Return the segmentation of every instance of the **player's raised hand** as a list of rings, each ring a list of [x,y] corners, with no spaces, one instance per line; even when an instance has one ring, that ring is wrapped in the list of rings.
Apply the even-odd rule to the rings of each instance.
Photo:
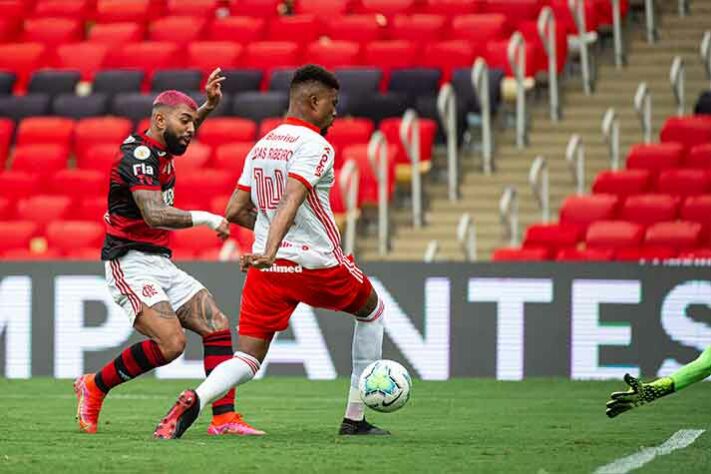
[[[209,76],[205,88],[208,105],[213,108],[218,106],[222,98],[221,84],[226,78],[221,75],[221,68],[217,67]]]

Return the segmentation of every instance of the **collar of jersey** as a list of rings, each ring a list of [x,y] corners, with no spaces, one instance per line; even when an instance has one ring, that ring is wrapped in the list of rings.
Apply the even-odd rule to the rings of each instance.
[[[154,139],[146,134],[146,132],[140,132],[139,135],[142,139],[150,145],[162,151],[165,151],[165,147]]]
[[[300,126],[308,128],[320,134],[320,129],[314,125],[312,124],[297,118],[293,117],[287,117],[284,121],[285,125],[286,124],[297,126]]]

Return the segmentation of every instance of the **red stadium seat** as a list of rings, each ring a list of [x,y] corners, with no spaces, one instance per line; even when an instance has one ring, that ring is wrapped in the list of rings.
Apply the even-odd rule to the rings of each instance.
[[[338,118],[329,129],[328,134],[328,140],[334,147],[336,154],[336,160],[338,161],[340,152],[348,145],[361,144],[367,144],[369,141],[374,131],[374,126],[371,120],[360,118]]]
[[[139,121],[135,128],[135,133],[143,133],[147,131],[150,127],[151,118],[144,118]]]
[[[675,249],[675,251],[688,250],[695,248],[700,244],[702,232],[702,225],[696,222],[680,221],[674,222],[662,222],[654,224],[648,228],[645,237],[645,246],[666,246]]]
[[[68,197],[64,196],[44,195],[34,195],[32,197],[20,200],[17,205],[17,215],[23,219],[37,223],[39,229],[43,229],[48,221],[65,218],[73,210],[72,205],[72,200]]]
[[[702,240],[711,244],[711,194],[706,195],[692,196],[686,198],[683,203],[680,210],[680,218],[685,221],[697,222],[702,225]]]
[[[307,43],[317,40],[322,35],[322,24],[314,15],[292,15],[290,16],[277,16],[270,19],[267,28],[266,39],[270,41],[293,41],[294,38],[298,38],[300,42]]]
[[[656,245],[652,247],[627,248],[619,250],[616,254],[615,260],[620,261],[637,261],[660,260],[675,258],[678,253],[673,247]]]
[[[243,16],[230,16],[216,19],[207,30],[207,39],[214,41],[223,41],[234,42],[246,44],[264,39],[266,21],[262,18]]]
[[[0,70],[4,70],[12,72],[17,76],[17,80],[15,84],[15,91],[25,91],[30,74],[45,64],[46,58],[46,47],[41,43],[8,43],[6,44],[0,44]]]
[[[328,37],[333,40],[358,42],[362,45],[382,39],[384,30],[378,22],[378,18],[373,15],[337,15],[330,17],[324,18],[325,27],[325,31]]]
[[[677,142],[682,143],[685,147],[690,148],[696,145],[711,143],[711,117],[698,115],[700,116],[672,117],[668,118],[664,124],[660,134],[662,142]]]
[[[496,262],[513,261],[543,261],[549,259],[549,253],[547,249],[541,248],[499,248],[493,252],[491,260]]]
[[[597,221],[590,224],[586,234],[586,244],[587,248],[618,251],[627,248],[635,248],[641,245],[644,235],[644,227],[638,224],[622,221]]]
[[[21,37],[24,42],[33,42],[42,43],[48,46],[54,46],[82,41],[84,36],[84,30],[82,21],[78,19],[62,18],[38,18],[26,20],[24,24],[24,30]]]
[[[237,0],[231,3],[230,11],[232,15],[242,15],[260,17],[270,17],[280,14],[279,8],[282,3],[282,0]]]
[[[420,63],[424,66],[440,69],[442,73],[441,83],[445,83],[450,80],[452,73],[455,68],[464,68],[471,67],[475,58],[478,54],[472,45],[465,41],[451,40],[427,44],[425,47]]]
[[[49,185],[49,191],[55,194],[68,196],[73,199],[76,199],[106,195],[108,190],[109,182],[108,176],[104,173],[93,170],[65,169],[57,172],[52,176]]]
[[[230,69],[236,67],[243,50],[242,46],[235,43],[223,41],[213,41],[201,42],[191,42],[187,47],[187,54],[186,63],[187,67],[201,70],[206,76],[216,68],[220,67],[224,70]]]
[[[359,206],[371,206],[376,207],[378,204],[378,184],[377,175],[370,162],[368,156],[368,144],[356,144],[347,146],[342,150],[343,160],[344,163],[349,160],[354,160],[358,166],[360,177],[358,202]],[[396,150],[392,148],[388,148],[388,200],[392,200],[395,189],[395,160]]]
[[[17,130],[16,145],[46,144],[59,145],[69,149],[74,138],[75,121],[71,119],[58,117],[32,117],[24,119],[20,122]]]
[[[553,10],[557,25],[557,28],[569,35],[573,35],[578,33],[578,29],[569,7],[568,0],[551,0],[550,5]],[[599,23],[596,7],[593,1],[586,1],[584,4],[585,9],[586,31],[591,32],[597,30]]]
[[[584,233],[590,224],[597,220],[612,220],[615,216],[619,201],[618,197],[614,195],[598,194],[593,195],[577,196],[570,196],[565,199],[561,207],[560,214],[560,223],[570,226],[576,226]]]
[[[231,199],[231,195],[227,194],[225,195],[217,196],[211,199],[210,202],[209,211],[215,214],[220,215],[224,215],[228,204],[230,199]]]
[[[534,61],[536,65],[534,69],[538,72],[548,72],[548,58],[542,41],[539,34],[537,21],[528,21],[520,22],[516,28],[523,36],[526,43],[534,46]],[[562,73],[568,57],[568,42],[566,32],[560,28],[556,28],[555,32],[556,34],[555,40],[556,44],[557,66],[557,72]]]
[[[410,162],[400,139],[400,130],[401,118],[388,118],[380,122],[380,128],[389,143],[389,147],[397,149],[396,162],[409,166]],[[437,127],[435,120],[420,118],[420,153],[421,169],[428,170],[431,164],[432,150]]]
[[[504,40],[494,41],[487,42],[486,50],[482,52],[485,57],[489,67],[503,70],[507,76],[512,77],[513,73],[508,57],[509,38]],[[539,66],[538,56],[536,46],[536,44],[525,44],[525,73],[526,77],[531,77],[535,75]]]
[[[596,14],[599,25],[613,25],[613,19],[612,2],[605,0],[596,0],[594,3]],[[620,12],[623,19],[626,17],[629,10],[629,0],[620,0]]]
[[[588,249],[568,248],[563,248],[556,255],[556,261],[613,261],[614,253],[610,250]]]
[[[101,197],[90,197],[81,199],[72,215],[73,218],[80,220],[103,222],[103,215],[107,212],[107,199],[106,195]]]
[[[602,193],[607,194],[612,194],[623,197],[635,194],[641,194],[646,192],[650,189],[651,179],[651,173],[647,170],[625,170],[615,171],[607,170],[598,174],[593,182],[592,189],[594,193],[598,194]]]
[[[66,252],[65,256],[65,260],[80,261],[96,261],[100,260],[101,256],[101,246],[100,246],[74,248]]]
[[[172,248],[176,250],[186,250],[190,252],[197,253],[214,248],[221,248],[222,242],[217,236],[215,231],[205,226],[199,226],[186,229],[182,229],[172,233],[171,239]]]
[[[37,235],[39,231],[39,227],[37,223],[29,220],[17,220],[15,221],[0,221],[0,252],[5,252],[11,250],[29,250],[30,240]]]
[[[83,43],[67,44],[59,46],[56,52],[55,63],[58,68],[76,70],[80,72],[83,81],[91,81],[95,73],[103,67],[108,51],[108,45],[91,42],[85,42]]]
[[[333,69],[339,67],[357,66],[361,63],[360,52],[360,46],[357,42],[339,41],[317,41],[309,44],[306,49],[305,55],[311,61],[328,69]]]
[[[145,32],[145,25],[129,22],[117,23],[95,24],[89,31],[88,36],[88,41],[98,43],[106,44],[112,46],[119,46],[125,43],[141,42],[144,38]]]
[[[112,144],[99,144],[91,146],[87,149],[86,153],[77,156],[77,168],[82,169],[98,171],[108,176],[109,171],[114,163],[119,159],[119,147]]]
[[[194,16],[201,16],[207,18],[213,18],[222,0],[192,0],[188,1],[182,0],[168,0],[166,7],[166,14],[171,15]]]
[[[699,249],[688,250],[680,252],[678,257],[682,259],[702,259],[707,260],[711,259],[711,248],[697,248]]]
[[[204,209],[208,207],[211,199],[217,196],[229,194],[234,190],[235,184],[234,180],[230,173],[225,172],[221,170],[206,169],[202,170],[194,170],[193,172],[180,176],[176,181],[175,194],[176,204],[178,207],[190,209]]]
[[[453,18],[462,15],[466,15],[481,12],[485,2],[481,0],[425,0],[421,7],[422,13],[439,14],[446,15]]]
[[[176,171],[181,173],[188,172],[194,169],[202,169],[208,166],[212,153],[212,148],[208,145],[198,142],[193,142],[188,147],[184,155],[177,157],[174,159]]]
[[[146,24],[149,19],[151,12],[150,8],[151,4],[150,0],[98,0],[97,5],[97,20],[99,23],[120,22],[133,22]]]
[[[20,171],[2,171],[0,174],[0,184],[1,196],[12,201],[33,195],[40,185],[40,176],[36,173],[32,173]]]
[[[674,169],[662,172],[658,178],[657,187],[658,191],[660,192],[682,196],[686,196],[703,194],[711,191],[710,186],[710,176],[705,170],[681,169]]]
[[[213,162],[214,167],[229,174],[236,186],[236,181],[241,175],[246,158],[254,145],[254,141],[247,141],[245,142],[235,142],[222,145],[217,147],[215,151],[215,156]]]
[[[202,38],[207,23],[205,18],[184,16],[169,16],[151,22],[148,28],[148,39],[151,41],[175,43],[182,47],[187,45]]]
[[[376,65],[383,71],[383,86],[387,85],[391,69],[414,67],[418,59],[419,50],[416,43],[407,41],[376,41],[365,45],[363,53],[363,63],[366,65]]]
[[[0,118],[0,170],[4,169],[10,144],[13,136],[14,130],[14,123],[11,119]]]
[[[69,157],[69,152],[67,147],[59,145],[43,144],[45,145],[19,145],[14,148],[11,168],[15,171],[21,171],[38,174],[44,179],[50,175],[66,168]]]
[[[263,137],[268,133],[273,130],[284,122],[284,118],[280,117],[271,117],[273,118],[268,118],[261,121],[258,132],[257,139],[261,139]]]
[[[683,167],[688,168],[711,170],[711,143],[708,144],[695,145],[689,152],[686,158]]]
[[[193,261],[198,259],[196,253],[188,249],[178,248],[180,249],[173,249],[171,257],[173,261]]]
[[[628,153],[626,167],[629,169],[646,169],[656,173],[669,168],[676,168],[680,166],[684,157],[684,148],[682,144],[670,142],[671,143],[649,144],[642,144],[634,145]]]
[[[52,250],[47,250],[43,252],[35,252],[31,250],[22,248],[22,249],[9,250],[1,253],[0,259],[6,261],[32,261],[57,260],[61,259],[61,255],[59,252]]]
[[[484,7],[484,11],[491,13],[499,13],[511,18],[519,21],[528,20],[535,20],[537,17],[541,8],[546,2],[539,0],[486,0]]]
[[[116,51],[110,52],[107,61],[108,65],[115,68],[119,68],[138,69],[144,71],[146,80],[150,80],[154,71],[160,69],[172,69],[180,66],[178,59],[179,48],[176,44],[167,42],[148,42],[128,43],[118,47]]]
[[[20,34],[22,24],[21,17],[16,17],[9,16],[0,18],[0,43],[4,43],[11,42],[18,40],[19,32]]]
[[[75,150],[78,156],[85,154],[91,146],[105,144],[118,146],[131,134],[132,124],[130,120],[124,118],[114,117],[99,117],[82,119],[78,121],[75,130]]]
[[[555,224],[535,224],[528,227],[525,234],[523,245],[524,248],[546,248],[550,250],[552,254],[556,254],[559,249],[575,247],[582,238],[583,234],[577,226],[568,226],[564,224],[553,223]]]
[[[512,32],[511,26],[504,15],[492,13],[494,14],[479,14],[460,16],[453,18],[450,36],[452,39],[467,40],[483,46],[489,41],[503,41],[508,40]]]
[[[87,0],[40,0],[32,13],[32,17],[37,18],[51,17],[52,18],[64,17],[85,20],[92,15],[93,1]]]
[[[300,0],[295,3],[295,9],[297,14],[312,14],[324,18],[330,18],[347,13],[348,7],[352,0]]]
[[[7,220],[11,219],[15,214],[15,202],[5,197],[0,197],[0,221]]]
[[[363,12],[370,13],[381,14],[387,16],[391,16],[397,14],[404,14],[413,12],[417,0],[359,0],[358,10]]]
[[[84,248],[89,247],[98,249],[101,245],[104,237],[104,226],[100,223],[88,221],[58,220],[50,222],[47,226],[46,235],[48,249],[58,251],[65,255],[79,248]]]
[[[675,220],[677,217],[680,200],[674,196],[663,194],[642,194],[627,197],[622,206],[619,217],[621,219],[647,226],[658,222]]]
[[[247,44],[243,59],[243,66],[245,67],[269,71],[278,67],[292,67],[297,66],[300,62],[300,47],[298,43],[294,42],[274,42],[264,41],[262,42],[254,42]]]
[[[392,39],[419,42],[429,41],[434,42],[443,39],[447,25],[447,18],[441,15],[427,14],[416,14],[414,15],[396,15],[390,24],[388,29],[389,35]]]
[[[218,117],[204,122],[200,128],[198,134],[198,138],[200,142],[208,145],[214,147],[232,142],[243,141],[253,141],[256,137],[257,125],[252,121],[247,119],[237,118]]]

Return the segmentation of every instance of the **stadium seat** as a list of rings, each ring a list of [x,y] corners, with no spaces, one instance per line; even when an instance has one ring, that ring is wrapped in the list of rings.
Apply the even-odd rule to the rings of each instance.
[[[611,220],[615,217],[619,201],[618,197],[614,195],[600,194],[575,196],[568,196],[564,201],[561,207],[559,218],[560,223],[569,226],[577,226],[584,234],[592,222],[599,220]]]
[[[465,41],[450,40],[446,41],[431,43],[426,46],[421,63],[426,66],[440,69],[442,73],[441,82],[445,83],[450,81],[453,70],[460,67],[470,67],[473,63],[476,53],[472,45]],[[489,67],[494,67],[491,63]]]
[[[217,67],[223,68],[223,72],[237,67],[238,63],[238,59],[241,55],[243,49],[241,45],[235,43],[224,41],[197,41],[187,44],[187,54],[186,63],[187,67],[200,70],[206,80],[208,75]],[[228,92],[235,92],[226,88],[231,88],[230,77],[223,84],[223,88]]]
[[[684,169],[674,169],[664,171],[660,174],[657,184],[657,189],[659,192],[683,196],[697,195],[706,193],[711,191],[711,176],[706,170]]]
[[[247,141],[243,142],[233,142],[221,145],[215,148],[214,158],[212,163],[215,169],[221,170],[229,174],[234,183],[241,175],[246,158],[254,145],[254,141]],[[224,206],[223,208],[221,212],[224,212]]]
[[[299,42],[309,43],[318,39],[322,34],[322,24],[314,15],[304,15],[276,16],[269,20],[266,31],[266,40],[271,41],[291,41],[295,38],[299,38]]]
[[[230,9],[231,15],[242,15],[260,17],[269,17],[278,15],[280,11],[281,0],[238,0],[231,2]]]
[[[86,153],[77,156],[77,160],[76,164],[78,169],[100,171],[106,176],[108,176],[109,171],[114,162],[119,158],[119,147],[112,144],[98,144],[92,146],[87,149]]]
[[[196,141],[191,143],[184,154],[176,158],[174,162],[175,163],[176,171],[180,173],[188,172],[194,169],[202,169],[208,166],[212,153],[212,148],[209,146]]]
[[[502,69],[508,78],[514,76],[508,57],[508,51],[509,39],[504,40],[491,41],[486,44],[486,49],[481,51],[487,62],[489,68]],[[536,45],[527,43],[525,46],[525,77],[532,77],[536,74],[538,66]]]
[[[398,117],[385,119],[380,123],[379,128],[385,136],[390,146],[397,150],[396,159],[396,181],[409,181],[411,173],[411,163],[407,155],[400,139],[400,126],[402,119]],[[420,118],[419,122],[420,134],[420,172],[427,172],[431,167],[432,150],[436,131],[436,124],[433,120]]]
[[[32,18],[57,18],[61,17],[72,18],[82,20],[86,20],[92,13],[92,6],[90,0],[39,0],[31,14]]]
[[[31,172],[17,171],[11,170],[9,171],[0,171],[0,189],[2,189],[2,197],[13,201],[30,196],[35,194],[40,185],[40,177],[37,173]]]
[[[75,43],[83,40],[84,32],[82,20],[67,18],[35,18],[24,21],[24,29],[21,36],[22,42],[35,42],[44,44],[50,47],[70,43]]]
[[[186,250],[190,252],[197,253],[214,248],[221,248],[222,242],[217,236],[215,231],[205,226],[200,226],[181,230],[178,232],[173,232],[171,238],[171,246],[175,251]]]
[[[611,250],[616,252],[628,248],[636,248],[641,245],[644,235],[644,227],[636,223],[621,221],[609,221],[604,220],[591,223],[588,228],[586,234],[586,243],[587,247],[592,249]]]
[[[325,24],[325,33],[332,40],[357,42],[362,45],[370,42],[379,40],[383,38],[383,29],[379,23],[376,15],[335,15],[323,18],[322,20]]]
[[[12,140],[14,134],[15,126],[13,121],[8,119],[0,118],[0,170],[4,169],[10,144]]]
[[[367,118],[374,122],[377,127],[384,119],[401,117],[407,109],[407,99],[405,95],[394,93],[387,93],[370,96],[372,97],[358,101],[352,101],[347,112],[338,111],[340,116],[352,115],[356,117]]]
[[[707,170],[711,169],[711,143],[706,144],[697,145],[690,149],[687,155],[683,165],[686,168],[699,169],[703,169]]]
[[[156,95],[155,92],[150,94],[132,93],[120,93],[115,95],[111,104],[111,113],[116,116],[121,117],[125,117],[136,123],[140,120],[151,115],[154,101]]]
[[[441,77],[441,70],[433,68],[405,68],[403,69],[396,69],[391,72],[387,88],[389,92],[393,92],[404,95],[407,99],[408,106],[413,107],[419,97],[429,97],[436,98],[438,94]],[[458,96],[456,100],[461,100]]]
[[[0,252],[5,252],[13,250],[29,250],[30,240],[37,235],[39,231],[39,227],[37,223],[29,220],[15,220],[13,221],[0,221]]]
[[[22,217],[22,219],[34,222],[38,225],[38,230],[43,231],[47,223],[52,220],[65,218],[73,210],[72,201],[69,197],[65,196],[45,195],[40,194],[18,201],[17,206],[17,215]]]
[[[78,202],[72,214],[72,217],[78,220],[102,222],[104,214],[107,212],[107,196],[94,196],[96,197],[81,198]]]
[[[557,28],[569,35],[574,35],[578,34],[578,29],[571,12],[569,5],[568,0],[551,0],[550,5],[553,10],[554,15],[557,24]],[[598,15],[596,9],[595,2],[589,0],[584,2],[586,29],[589,33],[598,29],[599,23]],[[536,18],[529,18],[530,21]]]
[[[179,48],[176,44],[167,42],[146,42],[127,43],[119,47],[108,55],[107,62],[110,67],[122,69],[135,69],[143,71],[147,79],[150,78],[156,70],[176,68],[180,66],[178,59]]]
[[[671,168],[676,168],[680,166],[684,157],[684,146],[678,143],[668,142],[670,143],[650,144],[642,144],[634,145],[630,150],[627,157],[626,167],[629,169],[646,169],[656,174],[664,170]]]
[[[641,170],[637,169],[635,170],[603,171],[596,176],[592,186],[593,193],[613,194],[622,197],[624,197],[635,194],[641,194],[646,192],[650,189],[651,181],[651,173],[647,170]]]
[[[48,190],[54,194],[68,196],[75,200],[82,198],[93,197],[105,195],[108,191],[109,182],[106,173],[100,171],[85,169],[63,169],[53,174],[49,183]]]
[[[74,94],[60,94],[54,98],[51,109],[53,114],[59,116],[77,120],[85,118],[105,115],[108,110],[108,97],[104,94],[94,94],[87,96],[78,96]]]
[[[594,3],[597,19],[600,25],[613,25],[613,18],[612,3],[604,0],[596,0]],[[630,7],[629,0],[620,0],[620,13],[623,20],[627,15]]]
[[[258,42],[252,42],[247,44],[244,52],[242,67],[257,69],[264,71],[269,71],[275,68],[282,67],[296,67],[300,62],[300,47],[298,43],[294,42],[277,42],[262,41]]]
[[[13,87],[16,81],[16,77],[14,73],[6,71],[0,71],[0,95],[7,95],[12,94]]]
[[[316,41],[309,44],[306,48],[305,55],[309,60],[326,68],[331,70],[340,67],[346,67],[357,66],[361,63],[360,50],[360,46],[357,42],[339,41]]]
[[[688,250],[680,252],[678,256],[681,259],[698,259],[711,260],[711,248],[697,248],[699,249]]]
[[[148,31],[148,40],[153,41],[174,43],[181,47],[184,47],[192,42],[202,38],[207,25],[206,19],[200,17],[188,16],[167,16],[153,21],[149,24]]]
[[[666,221],[671,221],[677,218],[680,200],[673,196],[665,194],[641,194],[627,197],[622,206],[619,215],[620,219],[640,224],[646,226],[659,222]]]
[[[174,90],[185,91],[199,90],[202,82],[202,72],[196,69],[168,69],[156,71],[151,82],[151,90],[155,92],[159,92],[172,89]]]
[[[190,173],[181,176],[176,181],[175,194],[176,206],[189,209],[206,209],[209,205],[210,201],[213,197],[232,193],[235,187],[235,183],[232,174],[221,170],[211,169],[205,169],[201,170],[195,170]]]
[[[96,73],[92,89],[93,93],[104,93],[111,97],[116,94],[120,93],[139,92],[144,78],[144,72],[137,70],[103,70]]]
[[[211,118],[226,116],[232,115],[232,96],[224,92],[222,98],[219,104],[214,108],[210,114]],[[186,94],[193,99],[199,107],[206,102],[206,93],[202,90],[190,91]]]
[[[415,66],[418,61],[418,50],[416,43],[407,41],[375,41],[365,45],[363,53],[363,63],[369,65],[378,65],[383,71],[385,76],[389,78],[389,71],[396,68],[410,68]]]
[[[34,145],[30,144],[18,145],[13,148],[11,169],[15,171],[21,171],[38,174],[44,179],[53,174],[67,167],[69,156],[69,152],[66,146],[51,144]]]
[[[680,221],[674,222],[661,222],[651,225],[647,230],[645,236],[645,246],[664,246],[673,248],[677,252],[684,250],[689,250],[695,248],[700,244],[702,232],[702,225],[696,222]]]
[[[359,11],[370,13],[379,14],[389,17],[398,14],[405,14],[413,11],[417,0],[359,0]]]
[[[65,255],[79,248],[100,248],[104,237],[104,226],[100,223],[89,221],[57,220],[50,222],[47,226],[46,237],[49,250],[56,250]]]
[[[134,130],[135,133],[143,133],[147,131],[150,127],[151,120],[150,116],[140,120],[137,124]]]
[[[340,87],[340,93],[350,97],[356,97],[369,96],[378,93],[378,89],[380,84],[382,75],[380,70],[375,68],[340,68],[335,71],[336,78],[338,79]]]
[[[121,23],[115,23],[97,24],[93,25],[89,31],[87,39],[90,42],[103,44],[110,47],[117,46],[127,43],[138,42],[144,40],[145,34],[145,27],[143,24],[131,22],[123,22]]]
[[[127,119],[115,117],[97,117],[84,119],[78,121],[75,129],[75,151],[79,157],[86,153],[91,146],[98,145],[114,145],[117,147],[130,135],[132,128],[132,123]]]
[[[22,16],[12,16],[8,14],[7,16],[0,17],[0,43],[5,43],[17,41],[21,30],[22,21],[21,20]]]
[[[696,222],[702,225],[702,233],[701,237],[702,241],[711,245],[711,194],[705,194],[707,195],[690,196],[685,199],[680,210],[680,219],[685,221]]]
[[[197,136],[201,143],[214,147],[232,142],[242,142],[255,140],[257,128],[256,124],[251,120],[236,118],[214,118],[203,123],[198,132]]]
[[[499,248],[493,252],[491,260],[495,262],[514,261],[543,261],[549,259],[549,253],[547,249],[543,248]]]
[[[46,46],[40,43],[25,42],[27,43],[14,43],[0,44],[0,70],[8,71],[14,73],[16,76],[15,91],[19,92],[24,92],[31,73],[46,64]]]
[[[45,144],[60,145],[68,150],[71,146],[74,133],[75,121],[67,118],[53,117],[43,117],[30,117],[25,119],[20,122],[17,128],[16,145],[34,145]]]
[[[318,17],[324,18],[332,18],[338,16],[342,16],[347,13],[351,0],[300,0],[295,3],[295,12],[298,14],[312,14]]]
[[[451,83],[455,91],[458,105],[464,110],[475,113],[480,113],[480,102],[472,84],[471,77],[472,69],[468,67],[466,68],[456,68],[453,72]],[[503,70],[497,69],[489,69],[489,97],[492,113],[496,113],[501,101],[501,84],[505,75]]]
[[[22,248],[3,252],[0,256],[1,259],[5,261],[38,261],[59,260],[63,258],[59,252],[52,250],[46,250],[41,252],[37,252],[29,249]]]
[[[358,166],[360,177],[358,203],[359,206],[368,206],[377,207],[379,201],[378,194],[379,186],[376,172],[370,162],[368,156],[368,144],[367,143],[354,144],[343,147],[340,169],[343,163],[349,160],[354,160]],[[397,152],[395,149],[389,147],[387,160],[388,164],[388,200],[392,200],[395,189],[395,156]],[[338,153],[335,158],[338,160]]]
[[[489,41],[504,41],[508,40],[512,32],[511,26],[504,14],[492,13],[490,14],[478,14],[459,16],[453,18],[450,39],[465,40],[477,45],[478,50],[483,50],[484,45]]]
[[[545,248],[549,250],[551,255],[556,255],[559,249],[576,247],[584,235],[577,226],[569,226],[557,223],[549,224],[540,223],[529,226],[526,231],[523,243],[523,248]]]
[[[16,122],[28,117],[48,115],[50,108],[50,97],[46,94],[32,94],[21,96],[0,96],[0,117],[6,117]]]
[[[395,15],[392,21],[388,26],[388,34],[391,39],[396,40],[400,40],[411,41],[415,43],[421,43],[425,41],[430,41],[434,42],[444,38],[447,25],[447,18],[441,15],[427,14],[415,14],[413,15]]]
[[[60,69],[67,69],[79,72],[81,80],[88,81],[92,81],[96,73],[103,65],[108,52],[108,46],[103,44],[88,42],[83,43],[65,44],[58,47],[56,51],[55,60],[56,67]],[[73,88],[72,90],[66,92],[74,92]]]
[[[517,30],[522,34],[526,44],[530,44],[534,49],[533,53],[534,59],[534,70],[537,72],[548,73],[548,59],[542,39],[538,30],[538,22],[533,20],[518,23]],[[555,28],[555,35],[557,62],[557,73],[563,73],[568,57],[568,36],[565,30],[561,28]]]
[[[333,145],[336,155],[336,166],[340,168],[339,164],[342,164],[340,155],[342,150],[348,145],[361,144],[367,144],[369,141],[374,131],[374,126],[371,120],[354,118],[337,118],[329,129],[327,137],[328,141]]]
[[[15,215],[15,202],[9,199],[4,197],[0,197],[0,221],[9,220]]]
[[[558,261],[609,261],[613,260],[614,254],[611,250],[587,249],[571,248],[564,248],[556,253],[555,259]]]
[[[246,45],[252,42],[260,41],[264,39],[266,27],[266,22],[263,18],[244,16],[227,16],[229,17],[219,18],[214,21],[207,30],[206,39],[213,41],[235,42]]]
[[[45,70],[41,70],[33,73],[30,79],[27,90],[29,94],[38,93],[43,93],[51,95],[57,95],[63,93],[74,93],[77,84],[81,78],[81,74],[77,71]]]
[[[615,260],[620,261],[637,261],[660,260],[675,258],[678,253],[673,247],[660,245],[633,248],[627,248],[616,251]]]
[[[271,117],[261,121],[258,132],[257,139],[260,139],[268,133],[283,123],[284,123],[284,117]],[[329,139],[330,142],[330,136]]]
[[[192,0],[188,2],[181,0],[168,0],[166,3],[166,14],[170,15],[189,16],[201,16],[206,18],[210,18],[214,17],[218,8],[222,2],[221,0]]]
[[[519,21],[536,19],[541,8],[545,2],[541,0],[487,0],[484,5],[483,12],[492,13],[498,13],[510,18],[516,19]]]
[[[248,69],[226,69],[222,71],[222,75],[226,78],[222,85],[222,88],[225,93],[234,94],[238,94],[244,92],[259,91],[263,78],[262,72],[258,70]]]
[[[282,92],[246,92],[235,95],[232,105],[232,113],[237,117],[247,118],[259,122],[268,117],[282,116],[287,111],[289,103],[288,95]]]
[[[464,15],[481,12],[484,3],[480,1],[464,0],[424,0],[420,8],[424,13],[439,14],[446,15],[450,17],[454,17]]]
[[[146,24],[151,15],[151,4],[150,0],[97,0],[97,11],[96,18],[99,23],[122,22],[133,22],[141,24]]]
[[[290,84],[294,74],[296,68],[279,68],[272,71],[269,78],[268,90],[281,92],[288,93],[290,88]]]
[[[711,143],[711,117],[704,116],[669,117],[665,122],[662,128],[660,135],[662,142],[678,142],[682,144],[687,148],[691,148],[696,145]]]

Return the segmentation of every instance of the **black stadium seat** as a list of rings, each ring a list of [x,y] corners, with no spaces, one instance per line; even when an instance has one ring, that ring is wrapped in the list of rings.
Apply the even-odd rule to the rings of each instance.
[[[152,79],[151,90],[158,92],[169,90],[189,91],[194,90],[199,90],[202,78],[202,74],[199,70],[193,69],[172,69],[168,70],[160,70],[155,73]]]
[[[12,94],[12,90],[16,80],[16,77],[14,73],[5,71],[0,71],[0,95],[5,95]]]
[[[0,117],[6,117],[17,121],[27,117],[48,115],[50,107],[50,97],[46,94],[30,94],[23,96],[0,96]]]
[[[262,71],[253,69],[227,69],[222,71],[222,75],[226,78],[222,85],[223,91],[230,94],[235,94],[243,92],[258,91],[263,77]]]
[[[224,116],[232,114],[231,110],[232,96],[229,94],[223,92],[223,96],[221,101],[217,108],[210,113],[210,117]],[[188,91],[187,94],[197,103],[198,107],[204,103],[206,99],[206,94],[202,91],[196,90],[194,91]]]
[[[112,114],[118,116],[127,118],[136,123],[145,117],[150,117],[152,112],[153,102],[157,94],[123,93],[119,93],[113,99],[111,109]]]
[[[256,92],[247,92],[245,93],[237,94],[234,98],[232,106],[233,114],[238,117],[248,118],[260,123],[264,118],[283,116],[288,108],[288,95],[283,92],[268,92],[264,93]]]
[[[92,89],[93,93],[105,93],[111,96],[119,93],[132,92],[139,92],[143,79],[144,75],[143,71],[135,70],[104,70],[98,72],[95,76]]]
[[[60,94],[54,98],[52,106],[52,111],[54,115],[62,116],[77,119],[99,116],[105,115],[108,111],[108,95],[98,93],[87,96],[78,96],[74,94]]]
[[[408,106],[414,106],[418,98],[423,96],[436,97],[438,93],[439,85],[441,74],[440,70],[432,68],[411,68],[409,69],[397,69],[392,71],[388,86],[388,91],[403,94],[407,97]]]
[[[28,93],[44,93],[52,95],[52,96],[65,93],[74,93],[77,85],[81,78],[81,74],[77,71],[53,70],[40,70],[33,73],[30,79],[28,87]]]

